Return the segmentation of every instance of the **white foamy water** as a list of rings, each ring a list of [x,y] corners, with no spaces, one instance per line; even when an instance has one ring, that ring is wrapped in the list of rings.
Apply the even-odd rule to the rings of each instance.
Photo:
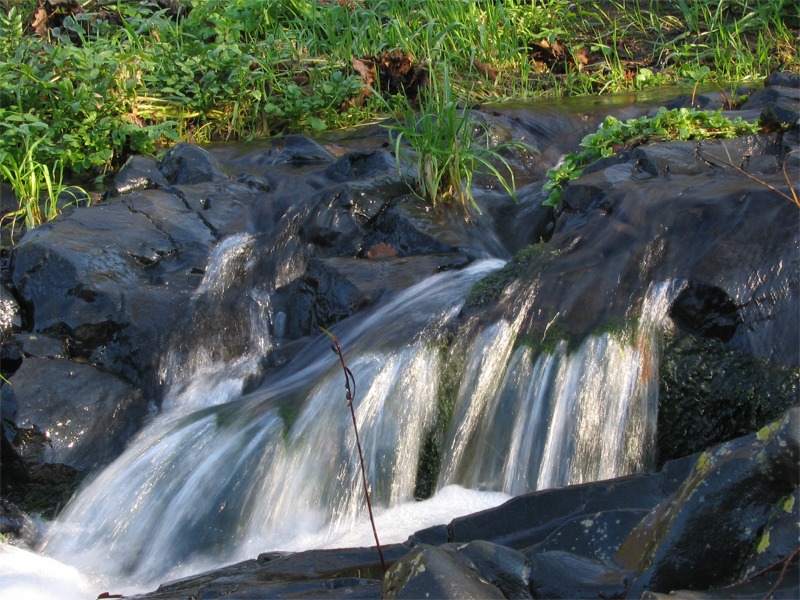
[[[96,598],[103,590],[97,591],[96,583],[79,572],[77,568],[62,563],[56,560],[0,542],[0,598],[11,600],[84,600]]]
[[[180,577],[199,573],[220,566],[219,561],[199,560],[172,569],[156,582],[136,582],[90,571],[102,565],[103,556],[99,556],[85,571],[51,558],[6,544],[0,544],[0,597],[4,600],[94,600],[101,592],[132,594],[155,590],[158,584]],[[378,508],[375,512],[376,526],[381,544],[403,543],[414,532],[433,526],[446,524],[458,517],[495,507],[510,499],[509,495],[499,492],[482,492],[456,486],[446,486],[430,499],[421,502],[409,501],[387,508]],[[371,525],[365,508],[352,522],[349,528],[340,527],[335,533],[328,527],[317,528],[309,527],[306,521],[297,522],[293,532],[282,540],[272,538],[247,540],[236,557],[228,562],[252,558],[265,551],[297,551],[318,548],[372,547],[375,543]]]

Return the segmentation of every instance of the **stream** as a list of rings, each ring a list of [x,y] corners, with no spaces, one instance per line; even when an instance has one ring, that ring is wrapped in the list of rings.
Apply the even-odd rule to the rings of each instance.
[[[554,244],[564,256],[505,286],[492,309],[477,311],[467,300],[476,283],[501,272],[524,242],[525,220],[517,218],[519,232],[500,228],[482,216],[453,243],[455,233],[437,234],[468,259],[426,272],[406,256],[360,261],[391,272],[379,292],[365,293],[364,307],[328,326],[337,337],[355,381],[355,407],[381,543],[403,542],[413,532],[496,506],[520,494],[653,471],[656,467],[660,369],[665,337],[676,332],[671,313],[677,299],[711,277],[698,251],[678,246],[701,230],[689,226],[684,235],[676,218],[652,224],[642,202],[635,208],[616,207],[604,230],[582,230],[581,214],[555,228]],[[35,555],[3,545],[0,566],[18,575],[0,579],[0,590],[10,598],[91,598],[102,590],[128,594],[154,589],[160,583],[257,556],[260,552],[367,546],[375,544],[366,514],[358,457],[341,367],[325,333],[305,330],[286,360],[277,360],[291,337],[293,301],[279,294],[318,259],[339,269],[336,254],[323,256],[286,240],[309,233],[302,221],[317,208],[301,199],[278,212],[250,211],[243,227],[218,228],[219,235],[169,337],[154,350],[160,396],[158,410],[108,466],[92,474],[45,533]],[[637,116],[658,103],[656,97],[624,97],[593,105],[588,117],[586,101],[558,103],[562,121],[549,118],[551,107],[499,107],[501,118],[533,136],[543,152],[535,168],[518,174],[531,204],[541,201],[541,174],[605,114]],[[745,312],[756,309],[747,298],[762,295],[768,280],[789,295],[797,272],[773,263],[770,278],[730,277],[737,265],[726,264],[716,280]],[[781,359],[792,342],[767,344],[777,325],[753,318],[756,327],[738,329],[729,346]],[[217,161],[252,176],[260,172],[258,143],[208,148]],[[380,148],[374,127],[326,137],[319,143],[340,153]],[[312,161],[299,170],[275,163],[298,179],[298,199],[320,171]],[[774,297],[780,311],[790,312],[794,302]],[[426,476],[431,498],[421,499],[420,484]],[[705,250],[718,257],[710,230]],[[271,190],[291,195],[291,181]],[[387,236],[374,242],[402,247]],[[477,193],[487,203],[495,191]],[[645,238],[620,246],[641,232]],[[423,474],[420,464],[436,467]]]

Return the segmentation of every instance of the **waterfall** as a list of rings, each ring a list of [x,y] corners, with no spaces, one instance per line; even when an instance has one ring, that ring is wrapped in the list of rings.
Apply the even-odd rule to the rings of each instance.
[[[512,495],[531,491],[611,478],[645,470],[652,464],[658,398],[657,393],[658,346],[667,309],[683,282],[653,284],[646,295],[635,332],[607,332],[585,339],[575,351],[569,353],[566,342],[560,342],[554,350],[536,353],[526,345],[513,350],[516,333],[526,309],[522,308],[514,324],[502,321],[482,330],[469,351],[468,366],[458,396],[457,418],[453,419],[446,462],[439,485],[455,483],[478,489],[500,489]]]
[[[41,549],[48,555],[109,578],[149,585],[201,568],[251,557],[265,550],[299,550],[310,543],[321,548],[338,542],[354,527],[366,526],[359,468],[341,368],[324,334],[280,371],[266,374],[258,387],[245,392],[261,357],[272,348],[266,323],[271,318],[268,295],[251,289],[236,303],[236,314],[224,317],[213,311],[236,281],[236,269],[246,269],[253,244],[244,234],[222,242],[195,297],[194,333],[167,350],[161,372],[168,393],[160,414],[138,434],[123,454],[82,488],[51,528]],[[517,344],[521,319],[536,301],[533,292],[513,321],[503,320],[455,335],[472,335],[462,346],[467,348],[450,422],[443,436],[439,491],[457,485],[472,489],[510,494],[616,476],[649,468],[654,440],[659,329],[675,284],[651,285],[633,332],[607,332],[588,338],[570,352],[565,341],[548,350]],[[447,356],[441,333],[453,324],[473,283],[502,266],[500,260],[483,260],[461,270],[436,274],[373,309],[334,326],[356,381],[356,410],[373,498],[379,518],[412,504],[422,444],[440,418],[440,376]],[[237,356],[214,351],[230,327],[244,340]],[[210,313],[218,323],[203,321]]]

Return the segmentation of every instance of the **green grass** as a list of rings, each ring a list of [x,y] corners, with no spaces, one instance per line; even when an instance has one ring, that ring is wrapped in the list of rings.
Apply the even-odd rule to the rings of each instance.
[[[63,185],[63,167],[60,160],[56,160],[53,167],[37,162],[35,158],[36,147],[46,139],[41,137],[35,141],[25,140],[23,153],[21,159],[0,149],[0,176],[10,184],[18,201],[18,208],[0,217],[0,223],[8,222],[13,240],[17,223],[21,220],[26,231],[54,218],[60,213],[66,195],[72,198],[64,204],[79,204],[83,198],[90,198],[82,188]]]
[[[469,110],[460,108],[450,81],[450,70],[446,66],[440,76],[434,72],[427,87],[422,90],[418,108],[405,98],[401,117],[395,124],[385,125],[392,139],[398,170],[402,174],[404,161],[413,163],[415,175],[411,187],[417,196],[435,207],[440,204],[459,204],[467,213],[471,209],[481,212],[472,192],[472,178],[479,174],[490,175],[510,196],[515,197],[515,183],[513,171],[501,152],[514,149],[529,154],[537,151],[519,140],[492,144],[487,126]]]
[[[13,170],[25,162],[26,140],[34,131],[41,139],[30,158],[52,170],[60,163],[66,178],[103,176],[114,172],[131,153],[153,154],[180,139],[198,143],[348,127],[385,118],[394,101],[364,94],[365,84],[352,62],[400,49],[415,61],[434,65],[436,74],[448,69],[451,98],[461,106],[513,98],[608,93],[682,82],[733,84],[760,78],[776,70],[800,70],[797,4],[788,0],[611,0],[485,0],[194,0],[190,11],[176,16],[145,2],[81,3],[84,12],[69,14],[68,3],[55,5],[53,27],[37,35],[32,26],[36,1],[0,1],[0,147],[6,168]]]

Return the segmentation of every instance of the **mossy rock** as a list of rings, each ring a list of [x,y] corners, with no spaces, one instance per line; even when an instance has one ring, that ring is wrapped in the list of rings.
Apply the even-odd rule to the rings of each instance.
[[[522,249],[501,269],[475,283],[470,291],[465,303],[465,310],[480,308],[488,306],[499,298],[504,290],[516,280],[527,274],[536,272],[538,266],[545,264],[557,254],[552,247],[542,244],[533,244]]]
[[[679,333],[666,341],[660,369],[658,431],[657,439],[659,466],[668,460],[688,455],[757,430],[780,416],[784,411],[798,402],[800,369],[773,365],[736,349],[729,348],[720,340],[699,338]]]

